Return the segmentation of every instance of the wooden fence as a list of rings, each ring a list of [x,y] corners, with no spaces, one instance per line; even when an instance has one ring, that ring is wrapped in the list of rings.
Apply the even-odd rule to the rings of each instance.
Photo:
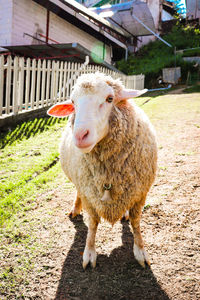
[[[112,76],[114,78],[121,78],[126,88],[140,89],[144,89],[144,75],[128,76],[99,66],[87,65],[84,69],[82,64],[61,61],[41,60],[19,57],[15,57],[0,55],[0,118],[4,118],[11,115],[16,115],[20,113],[29,111],[44,107],[48,107],[57,102],[65,101],[70,96],[71,90],[77,78],[80,74],[99,71]]]

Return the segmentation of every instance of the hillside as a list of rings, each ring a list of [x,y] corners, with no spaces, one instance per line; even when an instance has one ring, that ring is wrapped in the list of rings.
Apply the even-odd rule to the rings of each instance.
[[[195,27],[175,25],[169,34],[163,36],[161,37],[173,46],[172,48],[166,46],[162,41],[158,40],[151,42],[147,45],[143,46],[135,55],[130,55],[127,61],[123,60],[118,62],[117,65],[118,69],[128,75],[141,74],[141,73],[145,74],[145,86],[150,87],[157,85],[157,79],[162,73],[162,68],[169,67],[180,66],[181,68],[182,77],[181,79],[184,83],[190,70],[193,80],[195,81],[199,75],[199,69],[193,66],[193,64],[184,62],[182,56],[200,56],[200,48],[198,49],[184,51],[184,53],[174,53],[176,46],[176,51],[185,49],[190,48],[196,48],[200,47],[200,30]]]

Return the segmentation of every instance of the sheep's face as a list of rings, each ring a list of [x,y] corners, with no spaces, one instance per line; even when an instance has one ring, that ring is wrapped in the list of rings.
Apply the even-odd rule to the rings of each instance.
[[[113,105],[117,105],[120,101],[139,96],[148,90],[143,90],[139,91],[135,90],[126,90],[119,80],[114,80],[109,76],[99,73],[94,74],[87,74],[79,77],[71,95],[71,100],[63,103],[58,103],[48,110],[48,114],[52,116],[61,117],[67,116],[74,112],[73,140],[76,147],[80,149],[84,153],[89,153],[95,146],[99,142],[107,135],[109,128],[109,118]]]
[[[101,140],[107,135],[109,127],[109,116],[111,112],[114,100],[114,89],[105,82],[99,82],[95,86],[85,82],[80,85],[76,86],[73,91],[71,96],[71,100],[74,105],[75,113],[75,118],[73,130],[73,137],[74,143],[82,152],[87,153],[91,151],[97,143]]]

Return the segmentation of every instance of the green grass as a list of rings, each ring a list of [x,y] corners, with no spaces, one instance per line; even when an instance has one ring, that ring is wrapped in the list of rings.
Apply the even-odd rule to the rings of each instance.
[[[172,94],[167,94],[167,92],[160,91],[153,93],[151,98],[151,93],[145,94],[145,97],[139,97],[134,99],[134,102],[144,110],[151,120],[154,125],[158,122],[162,122],[163,119],[167,119],[169,124],[166,125],[166,131],[168,125],[170,125],[170,120],[175,118],[176,114],[178,113],[180,117],[184,118],[185,114],[189,113],[189,112],[193,113],[200,114],[200,93],[198,97],[195,93],[188,94],[183,92],[181,95],[176,95],[176,89],[171,89],[170,92],[171,93],[174,91],[174,95]],[[200,124],[194,124],[196,127]],[[172,107],[174,108],[172,111]]]
[[[58,146],[61,133],[66,122],[66,120],[62,120],[50,118],[41,118],[25,122],[13,128],[1,133],[0,168],[0,222],[1,226],[17,212],[24,209],[25,209],[27,201],[34,201],[35,197],[43,190],[48,188],[49,184],[56,178],[60,172],[60,167],[58,163]]]
[[[185,50],[183,54],[184,57],[191,57],[200,56],[200,49],[187,49],[189,50]]]
[[[200,93],[200,84],[196,85],[195,85],[191,87],[189,87],[185,89],[184,90],[185,93]]]
[[[176,25],[169,34],[163,36],[163,39],[170,43],[172,45],[171,49],[158,39],[144,46],[134,55],[130,55],[127,61],[124,60],[117,62],[117,67],[123,72],[128,75],[145,74],[145,86],[151,88],[158,85],[157,79],[162,75],[162,69],[170,67],[179,66],[181,67],[181,76],[182,82],[185,82],[189,70],[192,75],[198,72],[197,68],[195,68],[193,63],[189,63],[183,60],[182,57],[185,53],[188,55],[194,52],[190,51],[182,53],[174,54],[175,46],[177,50],[183,50],[181,49],[200,47],[200,31],[192,27],[183,27]],[[200,49],[195,51],[196,56],[200,51]]]

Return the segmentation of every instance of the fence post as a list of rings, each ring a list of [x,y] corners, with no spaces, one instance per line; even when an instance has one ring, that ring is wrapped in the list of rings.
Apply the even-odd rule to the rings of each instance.
[[[31,86],[31,109],[34,109],[34,105],[35,89],[35,79],[36,75],[35,77],[36,73],[36,59],[33,59],[32,62],[32,71]]]
[[[6,114],[10,114],[10,105],[11,89],[11,68],[12,60],[11,56],[8,56],[7,59],[7,63],[6,67],[7,71],[6,76]]]
[[[65,62],[64,65],[64,71],[63,69],[64,73],[63,86],[63,95],[62,99],[65,100],[66,96],[66,88],[67,90],[66,85],[66,80],[67,76],[66,78],[67,72],[67,62]]]
[[[70,95],[70,81],[71,67],[71,62],[68,62],[67,69],[68,74],[67,75],[67,83],[64,87],[66,90],[67,97],[71,96]]]
[[[23,104],[24,88],[24,58],[22,57],[20,58],[19,59],[19,84],[18,101],[17,101],[18,103],[19,111],[22,111]]]
[[[50,98],[50,102],[51,106],[53,104],[54,96],[54,92],[55,78],[55,62],[53,59],[52,63],[52,67],[51,78],[51,85]]]
[[[19,59],[17,56],[14,58],[14,62],[13,79],[13,96],[12,101],[13,99],[13,106],[12,104],[13,109],[13,113],[14,115],[18,114],[18,91],[19,93],[18,88],[18,83],[19,67]]]
[[[43,60],[42,67],[42,84],[41,99],[41,106],[44,107],[44,104],[45,90],[46,74],[46,60]]]
[[[57,101],[58,86],[59,74],[59,61],[58,61],[56,62],[55,63],[55,75],[54,82],[53,97],[53,103],[56,103]]]
[[[49,101],[50,87],[50,76],[51,62],[52,61],[48,60],[47,65],[47,76],[46,91],[46,106],[48,106]]]
[[[59,96],[59,102],[61,102],[62,96],[63,81],[63,70],[64,72],[63,67],[63,60],[60,65],[59,80],[59,86],[58,90]],[[64,93],[64,88],[63,91]]]
[[[41,87],[40,83],[41,79],[41,60],[39,59],[37,63],[37,70],[36,68],[37,72],[37,76],[36,91],[36,108],[40,107],[39,106],[39,102],[40,92]]]
[[[74,68],[74,62],[72,62],[71,65],[71,75],[70,79],[69,92],[69,97],[72,91],[73,83]]]
[[[28,58],[26,62],[26,83],[25,98],[25,110],[28,110],[29,106],[30,88],[30,58]]]
[[[129,88],[128,83],[128,76],[122,75],[120,75],[120,79],[121,78],[123,83],[125,87],[125,88]]]
[[[4,57],[2,54],[0,57],[0,117],[2,114],[3,107],[3,103],[4,87]]]

